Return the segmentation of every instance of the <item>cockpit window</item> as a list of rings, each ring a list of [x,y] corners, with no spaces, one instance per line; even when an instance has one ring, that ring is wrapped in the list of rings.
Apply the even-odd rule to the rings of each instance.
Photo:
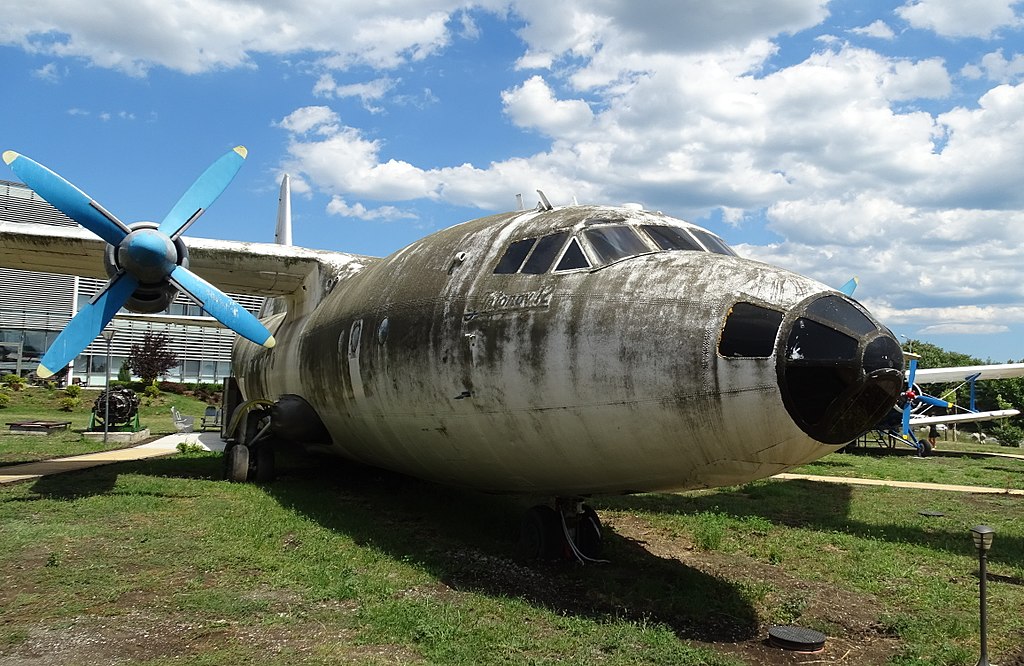
[[[605,226],[587,229],[583,232],[598,260],[602,264],[610,263],[623,258],[646,253],[651,251],[632,228],[628,226]]]
[[[703,249],[684,229],[677,227],[658,225],[643,225],[642,228],[654,241],[662,250],[670,250],[703,251]]]
[[[730,358],[741,357],[766,358],[774,353],[777,334],[783,319],[783,313],[746,302],[736,302],[727,316],[719,343],[719,355]]]
[[[694,228],[690,230],[705,247],[711,252],[731,256],[737,256],[735,252],[729,247],[719,238],[701,229]]]
[[[529,238],[513,242],[507,249],[494,270],[495,274],[509,274],[518,272],[523,263],[537,239],[533,238]]]
[[[826,296],[815,301],[808,306],[805,313],[845,327],[859,336],[874,331],[876,327],[866,315],[849,302],[837,296]]]
[[[555,269],[555,272],[572,270],[590,268],[590,264],[583,252],[576,238],[572,238],[561,259]]]
[[[528,274],[540,274],[545,273],[549,270],[570,232],[558,232],[543,237],[538,241],[533,251],[523,266],[521,272]]]

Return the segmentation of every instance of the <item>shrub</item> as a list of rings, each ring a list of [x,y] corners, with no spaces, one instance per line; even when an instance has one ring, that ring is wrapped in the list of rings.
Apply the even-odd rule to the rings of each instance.
[[[77,397],[72,397],[65,397],[60,400],[58,406],[61,411],[72,412],[81,405],[81,399]]]
[[[22,390],[26,384],[26,380],[18,375],[12,373],[3,376],[2,381],[10,390],[18,391]]]
[[[144,390],[144,395],[148,398],[155,398],[160,396],[161,392],[160,388],[155,385],[148,385]]]
[[[10,395],[4,392],[0,392],[0,408],[5,408],[9,405],[10,399]]]
[[[79,385],[72,384],[67,386],[64,390],[65,395],[70,398],[77,398],[80,396],[82,389]]]

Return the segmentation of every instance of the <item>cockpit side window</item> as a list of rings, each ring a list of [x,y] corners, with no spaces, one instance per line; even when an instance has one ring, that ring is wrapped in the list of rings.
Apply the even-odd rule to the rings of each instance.
[[[656,225],[643,225],[642,228],[662,250],[703,251],[703,248],[688,234],[686,230],[679,227]]]
[[[518,272],[524,261],[537,240],[536,238],[530,238],[513,242],[508,248],[498,263],[494,270],[494,274],[510,274]]]
[[[783,319],[783,313],[746,302],[738,302],[733,305],[726,319],[719,343],[719,355],[729,358],[766,358],[774,353],[777,335]]]
[[[585,255],[576,238],[572,238],[554,271],[556,272],[590,268],[590,264]]]
[[[599,262],[603,264],[610,263],[623,258],[651,252],[651,247],[650,249],[630,226],[605,226],[586,229],[583,233],[594,252]]]
[[[521,272],[527,274],[540,274],[545,273],[549,270],[568,236],[568,231],[550,234],[541,238],[537,243],[533,251],[523,266]]]
[[[690,230],[705,247],[711,252],[731,256],[737,256],[735,252],[719,238],[701,229],[694,228]]]

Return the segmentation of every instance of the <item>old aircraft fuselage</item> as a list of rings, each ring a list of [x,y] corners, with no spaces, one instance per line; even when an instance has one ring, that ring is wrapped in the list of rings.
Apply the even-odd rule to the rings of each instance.
[[[733,485],[765,477],[825,455],[872,427],[893,404],[902,387],[902,354],[895,338],[856,302],[818,282],[770,265],[737,257],[721,240],[699,227],[656,213],[623,208],[572,206],[550,210],[520,211],[475,220],[429,235],[386,258],[330,276],[322,300],[265,319],[278,344],[270,350],[239,339],[233,364],[246,399],[299,395],[316,411],[330,435],[329,449],[347,458],[436,481],[493,491],[573,496]]]

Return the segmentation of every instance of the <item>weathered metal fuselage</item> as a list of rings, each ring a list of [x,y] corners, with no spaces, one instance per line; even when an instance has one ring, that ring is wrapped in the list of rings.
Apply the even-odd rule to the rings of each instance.
[[[299,395],[313,407],[331,435],[331,450],[348,458],[432,480],[493,491],[574,495],[709,487],[736,484],[768,476],[822,456],[873,425],[875,402],[891,407],[899,389],[886,370],[903,366],[898,344],[857,305],[818,282],[766,264],[705,251],[649,251],[602,264],[582,237],[586,229],[605,224],[686,224],[657,214],[623,209],[577,206],[553,210],[510,213],[468,222],[436,233],[337,281],[316,308],[294,308],[267,321],[278,345],[270,351],[242,340],[236,347],[234,368],[247,399]],[[588,267],[538,273],[494,272],[511,243],[561,231],[577,241],[589,258]],[[831,360],[830,330],[854,341]],[[815,389],[806,382],[825,382],[820,406]],[[739,320],[744,308],[753,312],[750,325]]]

